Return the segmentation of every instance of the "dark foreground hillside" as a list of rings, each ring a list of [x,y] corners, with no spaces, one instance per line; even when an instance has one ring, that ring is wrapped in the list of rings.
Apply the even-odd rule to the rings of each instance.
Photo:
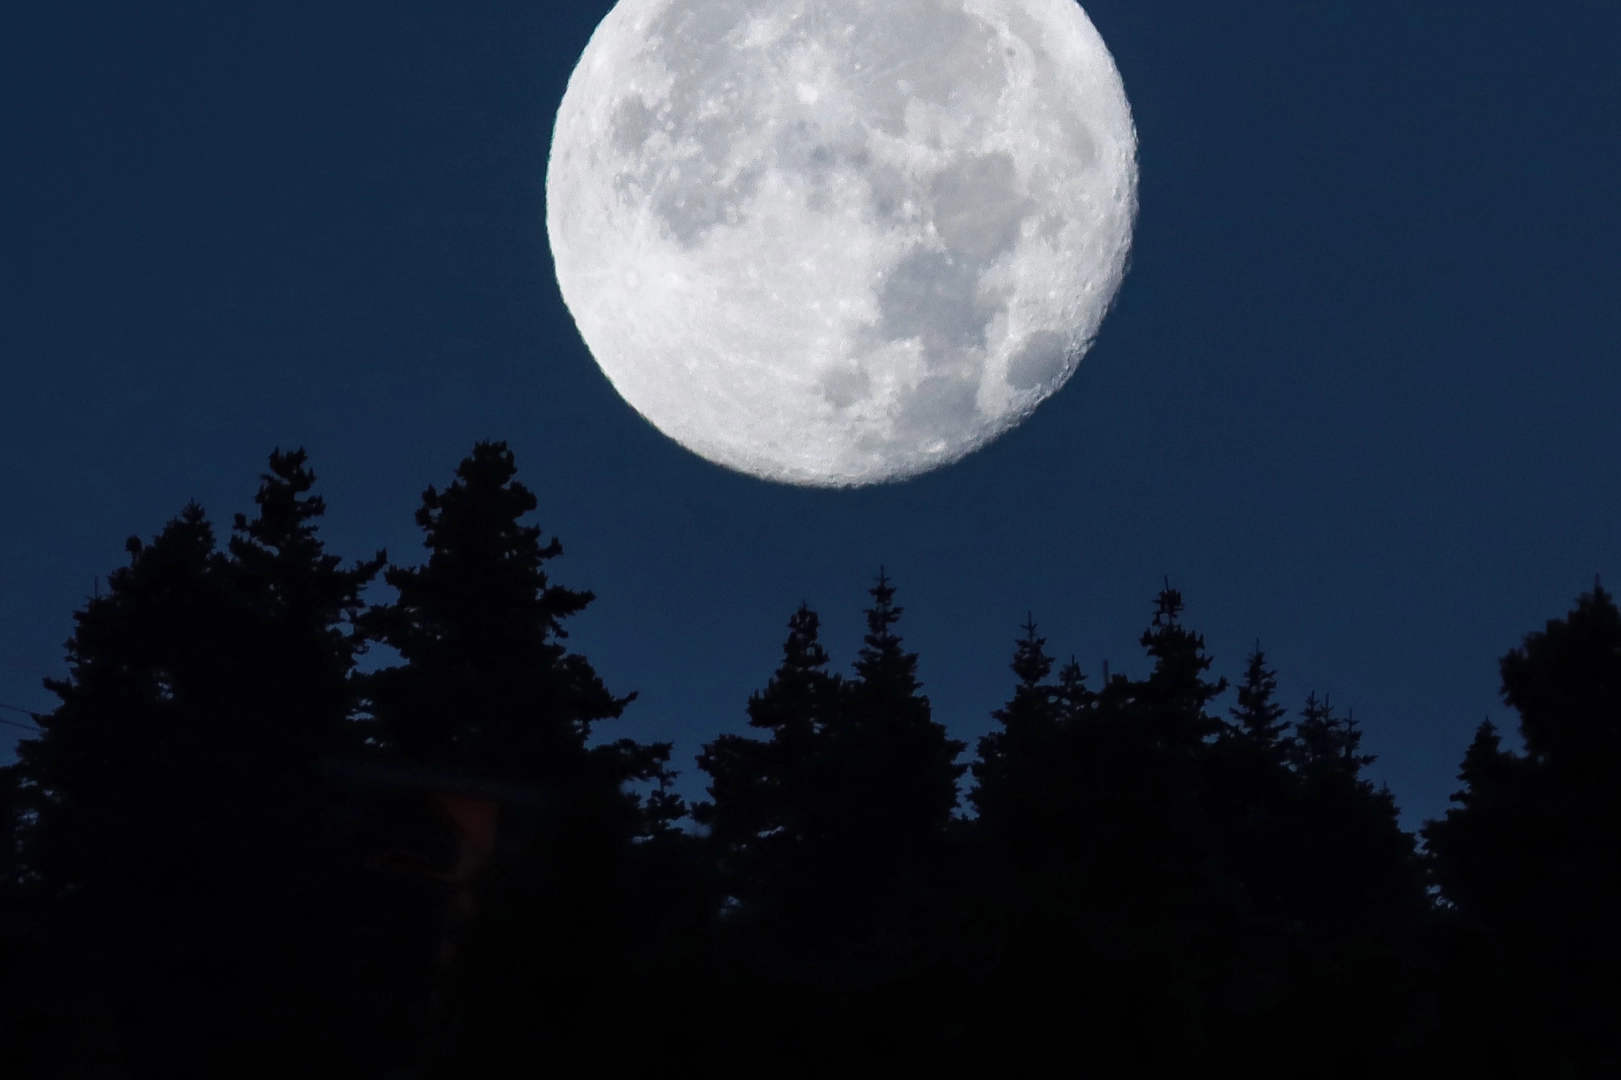
[[[993,732],[969,748],[932,719],[894,585],[880,573],[853,666],[827,655],[812,610],[789,612],[780,666],[747,701],[750,734],[718,736],[699,756],[710,797],[690,807],[671,792],[670,746],[610,737],[628,703],[566,646],[565,623],[594,599],[550,580],[560,545],[526,521],[536,505],[504,444],[482,444],[417,510],[428,558],[415,567],[329,555],[316,530],[324,509],[303,453],[273,454],[251,517],[239,515],[223,538],[195,505],[143,542],[76,616],[54,710],[29,720],[17,763],[0,773],[0,1058],[6,1077],[278,1077],[322,1070],[356,1078],[517,1076],[934,1074],[1176,1076],[1215,1070],[1259,1077],[1621,1076],[1621,612],[1600,585],[1501,659],[1502,694],[1519,715],[1524,753],[1507,753],[1488,723],[1463,753],[1455,806],[1416,837],[1402,830],[1392,795],[1367,781],[1358,725],[1323,698],[1284,704],[1260,647],[1223,679],[1168,583],[1149,609],[1141,677],[1089,675],[1053,657],[1033,621],[1013,641],[1010,687]],[[399,662],[362,674],[356,660],[375,644]],[[380,577],[393,599],[367,606],[361,592]]]

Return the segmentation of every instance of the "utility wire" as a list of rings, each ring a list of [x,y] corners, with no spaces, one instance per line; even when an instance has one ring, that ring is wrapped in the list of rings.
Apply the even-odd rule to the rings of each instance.
[[[0,702],[0,708],[27,716],[32,721],[32,725],[28,725],[15,721],[0,718],[0,724],[22,728],[26,730],[37,730],[40,714],[30,710]]]

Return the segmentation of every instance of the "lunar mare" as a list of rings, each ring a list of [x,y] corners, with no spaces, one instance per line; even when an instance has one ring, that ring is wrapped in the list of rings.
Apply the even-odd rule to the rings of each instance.
[[[556,122],[547,177],[547,228],[561,292],[591,352],[621,396],[661,431],[712,462],[764,478],[805,485],[848,486],[906,478],[959,459],[1015,426],[1070,377],[1109,308],[1124,273],[1137,206],[1136,136],[1120,76],[1100,36],[1074,0],[621,0],[594,33],[568,84]]]

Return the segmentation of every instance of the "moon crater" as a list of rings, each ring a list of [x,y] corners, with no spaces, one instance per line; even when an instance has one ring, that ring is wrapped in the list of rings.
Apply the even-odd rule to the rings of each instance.
[[[1071,0],[622,0],[597,29],[570,80],[556,123],[547,178],[547,227],[562,294],[596,360],[625,399],[661,431],[713,462],[768,479],[820,486],[850,486],[909,477],[959,459],[1010,429],[1069,378],[1097,331],[1123,275],[1137,207],[1136,135],[1118,71],[1091,22]]]

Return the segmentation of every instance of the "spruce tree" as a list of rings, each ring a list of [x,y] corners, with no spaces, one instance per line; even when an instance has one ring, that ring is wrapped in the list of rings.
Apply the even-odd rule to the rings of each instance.
[[[1289,748],[1283,737],[1289,727],[1286,708],[1276,700],[1277,678],[1259,644],[1247,659],[1243,683],[1237,689],[1236,702],[1210,756],[1207,774],[1211,812],[1223,835],[1223,844],[1253,921],[1273,927],[1287,926],[1293,916],[1285,899],[1290,894],[1294,875],[1285,847],[1294,833],[1296,780],[1285,764]]]
[[[979,813],[974,825],[980,844],[958,895],[983,914],[973,942],[990,977],[973,977],[976,1029],[983,1037],[978,1052],[1011,1072],[1035,1070],[1058,1051],[1051,1034],[1059,1028],[1099,1045],[1090,1021],[1102,1010],[1084,989],[1100,972],[1085,943],[1092,916],[1097,790],[1092,783],[1092,697],[1080,668],[1072,659],[1052,682],[1053,661],[1028,617],[1010,663],[1015,679],[1011,698],[992,714],[999,727],[980,739],[970,800]]]
[[[782,664],[766,689],[750,698],[750,723],[770,739],[723,736],[707,745],[699,761],[710,774],[712,802],[698,810],[736,886],[737,906],[722,928],[723,951],[750,979],[734,1001],[744,1031],[770,1033],[773,1053],[789,1053],[814,1074],[871,1064],[878,1055],[939,1036],[938,1012],[925,1004],[942,983],[924,979],[945,953],[942,930],[950,904],[945,879],[962,745],[933,720],[916,674],[917,656],[905,650],[894,628],[901,614],[887,577],[880,575],[853,680],[828,675],[814,615],[804,608],[792,618]]]
[[[1045,653],[1045,639],[1038,636],[1033,618],[1028,616],[1010,665],[1016,679],[1011,699],[991,715],[1000,727],[979,739],[978,756],[971,766],[976,783],[969,797],[984,828],[1001,837],[1016,838],[1033,829],[1051,828],[1050,813],[1039,808],[1040,801],[1050,798],[1061,779],[1049,775],[1052,769],[1062,770],[1060,737],[1065,706],[1075,707],[1078,687],[1084,687],[1084,678],[1076,667],[1069,686],[1061,688],[1048,682],[1054,661]]]
[[[826,828],[818,804],[828,733],[838,721],[844,690],[842,677],[828,672],[829,657],[819,641],[819,618],[803,603],[789,621],[782,662],[764,690],[751,694],[747,707],[750,727],[770,735],[766,740],[725,733],[706,745],[698,757],[699,767],[709,774],[711,801],[694,806],[694,819],[708,827],[741,914],[751,918],[774,903],[773,894],[798,888],[790,875],[813,856]]]
[[[1503,873],[1505,867],[1532,858],[1532,850],[1508,842],[1513,834],[1520,831],[1517,816],[1527,810],[1535,791],[1536,773],[1532,759],[1503,750],[1500,733],[1490,720],[1482,721],[1465,753],[1457,778],[1463,786],[1448,797],[1454,805],[1441,819],[1427,822],[1423,829],[1427,857],[1447,902],[1474,917],[1519,906],[1520,897],[1510,896],[1532,886],[1520,873]]]
[[[1400,828],[1398,807],[1387,786],[1376,787],[1362,772],[1376,757],[1359,752],[1362,734],[1352,716],[1340,717],[1326,698],[1309,693],[1285,750],[1296,779],[1297,873],[1297,917],[1326,934],[1342,935],[1352,926],[1392,933],[1406,929],[1423,907],[1422,879],[1414,837]]]
[[[228,552],[220,552],[202,508],[190,506],[149,544],[130,538],[130,565],[109,575],[107,592],[76,612],[67,679],[46,682],[62,703],[41,721],[42,735],[18,748],[32,813],[21,857],[51,905],[52,934],[81,997],[71,1010],[106,1017],[81,1043],[140,1062],[225,1069],[246,1053],[267,1069],[319,1047],[334,1061],[362,1054],[347,974],[355,969],[339,910],[356,910],[358,882],[344,874],[347,861],[326,830],[326,796],[315,770],[320,757],[344,740],[349,706],[346,676],[354,658],[342,628],[379,563],[342,570],[314,536],[322,502],[306,495],[314,480],[300,452],[273,455],[258,496],[260,513],[252,522],[240,517]],[[181,1038],[182,1017],[203,1033]]]
[[[828,955],[825,901],[830,883],[829,868],[839,840],[829,829],[827,776],[831,735],[844,707],[843,678],[827,670],[829,658],[819,639],[819,618],[803,603],[790,618],[780,664],[764,689],[751,694],[746,705],[751,734],[722,734],[702,747],[697,763],[709,776],[709,800],[694,806],[693,817],[708,829],[707,846],[719,869],[718,926],[708,954],[713,980],[704,1015],[727,1014],[725,1026],[706,1025],[709,1058],[737,1070],[759,1055],[793,1054],[797,1057],[829,1052],[827,1035],[813,1035],[818,1028],[836,1027],[827,996],[839,986],[837,960]]]
[[[558,538],[542,544],[540,527],[521,522],[539,503],[531,491],[516,479],[516,462],[504,443],[483,442],[456,470],[456,479],[443,493],[430,485],[415,516],[431,555],[422,567],[389,567],[383,578],[398,594],[395,601],[373,606],[361,621],[368,638],[396,650],[404,663],[369,674],[363,682],[381,746],[413,761],[459,766],[493,777],[576,786],[592,771],[610,794],[636,773],[619,769],[612,752],[599,752],[589,769],[587,743],[594,724],[619,717],[634,695],[612,696],[584,658],[566,650],[564,620],[584,610],[595,596],[550,583],[545,564],[563,553]]]
[[[668,791],[670,744],[643,745],[628,739],[592,744],[595,725],[619,717],[634,695],[611,694],[586,658],[565,648],[565,621],[585,609],[594,596],[552,583],[547,564],[562,554],[562,543],[523,521],[539,501],[516,477],[515,457],[503,442],[483,442],[457,467],[455,480],[443,491],[428,487],[416,516],[430,556],[419,568],[390,567],[384,576],[398,597],[368,610],[360,621],[368,638],[396,650],[402,663],[365,675],[362,685],[374,738],[386,756],[524,789],[537,801],[531,809],[517,802],[500,806],[498,848],[473,895],[476,913],[456,958],[445,1007],[465,1025],[449,1068],[477,1072],[515,1055],[543,1054],[568,1070],[597,1037],[597,997],[633,978],[630,955],[638,946],[637,913],[647,909],[628,884],[639,876],[636,841],[659,838],[684,808]],[[638,781],[659,786],[654,798],[644,799],[629,787]]]
[[[1341,776],[1354,785],[1365,785],[1370,791],[1372,786],[1360,778],[1361,770],[1375,761],[1375,756],[1358,753],[1362,735],[1352,716],[1340,717],[1326,698],[1319,700],[1313,690],[1308,695],[1285,753],[1298,774],[1313,778],[1323,778],[1332,775]]]
[[[1059,724],[1065,730],[1074,729],[1088,721],[1097,704],[1098,695],[1087,686],[1087,678],[1076,659],[1072,656],[1060,669],[1055,694]]]
[[[237,514],[227,546],[227,586],[246,615],[244,638],[238,646],[242,741],[253,744],[255,764],[238,778],[238,794],[250,808],[236,836],[237,846],[250,852],[264,879],[248,889],[250,907],[236,917],[254,928],[262,951],[253,978],[262,1000],[248,1008],[267,1016],[286,1011],[277,1036],[295,1061],[317,1050],[348,1069],[403,1057],[406,1049],[390,1046],[386,1020],[406,986],[426,972],[412,960],[413,929],[420,934],[425,913],[393,904],[397,897],[363,867],[364,852],[340,825],[345,793],[333,785],[325,767],[334,756],[361,752],[352,675],[362,644],[354,627],[364,591],[387,562],[384,552],[345,568],[340,557],[327,551],[318,530],[326,508],[304,450],[273,452],[255,499],[256,515]]]
[[[1280,738],[1290,725],[1284,719],[1287,712],[1284,706],[1276,701],[1277,685],[1276,673],[1267,666],[1265,655],[1257,641],[1256,649],[1248,657],[1243,684],[1237,688],[1237,704],[1228,711],[1234,727],[1245,735],[1253,746],[1269,757],[1280,753]]]
[[[316,529],[326,509],[324,498],[310,494],[317,479],[307,464],[307,454],[302,449],[288,453],[274,452],[255,498],[258,516],[235,515],[233,535],[228,542],[233,587],[253,616],[260,641],[253,660],[262,671],[260,686],[251,689],[261,702],[268,732],[285,741],[289,757],[306,771],[316,755],[355,751],[357,744],[350,677],[361,644],[351,624],[362,605],[361,594],[387,562],[381,551],[372,559],[345,569],[339,556],[327,553]]]
[[[1336,1062],[1334,1075],[1361,1076],[1397,1069],[1412,1037],[1411,996],[1418,969],[1418,951],[1427,901],[1414,837],[1401,828],[1396,802],[1387,787],[1377,787],[1362,774],[1375,757],[1360,752],[1361,733],[1352,716],[1340,717],[1327,699],[1310,693],[1283,748],[1291,779],[1270,868],[1282,872],[1277,908],[1267,911],[1282,924],[1273,926],[1274,942],[1285,961],[1287,995],[1278,1003],[1277,1028],[1285,1034],[1276,1044],[1285,1059],[1298,1058],[1351,1024],[1365,1035]]]
[[[50,908],[49,946],[66,972],[59,1009],[76,1023],[62,1045],[62,1070],[91,1069],[116,1057],[150,1064],[162,1040],[175,1037],[174,1017],[189,1013],[217,1020],[216,1002],[195,995],[196,973],[210,950],[205,927],[216,924],[229,896],[218,874],[208,873],[222,855],[217,827],[234,799],[231,770],[223,767],[219,736],[230,729],[229,702],[240,613],[223,587],[224,562],[202,509],[193,503],[149,544],[129,539],[130,564],[108,575],[107,590],[74,614],[76,629],[67,644],[69,677],[45,683],[61,703],[40,719],[41,735],[17,745],[30,820],[20,856]]]
[[[1179,919],[1204,917],[1218,903],[1211,891],[1219,892],[1216,848],[1202,804],[1206,794],[1205,772],[1209,742],[1223,725],[1206,711],[1209,703],[1226,689],[1226,679],[1210,680],[1205,676],[1213,664],[1201,635],[1182,624],[1183,597],[1167,583],[1157,596],[1151,621],[1140,642],[1154,664],[1146,678],[1129,681],[1118,675],[1100,699],[1092,757],[1097,780],[1107,800],[1118,808],[1120,831],[1110,838],[1111,858],[1121,860],[1117,899],[1155,906]]]
[[[905,1046],[940,1045],[948,1002],[957,914],[950,875],[957,782],[967,766],[956,761],[967,747],[936,722],[917,676],[918,655],[907,650],[895,627],[903,614],[887,576],[881,569],[866,616],[867,629],[838,719],[830,734],[821,802],[825,808],[825,884],[814,892],[825,904],[817,936],[826,941],[841,983],[852,995],[850,1052],[834,1066],[846,1071],[873,1060],[897,1064],[906,1061]]]
[[[895,876],[909,874],[940,852],[957,802],[956,781],[966,767],[955,763],[965,746],[933,721],[916,675],[917,655],[906,651],[894,628],[902,612],[884,575],[870,592],[876,602],[867,612],[868,631],[851,680],[827,673],[815,615],[803,607],[791,621],[783,662],[766,689],[749,700],[750,725],[772,733],[769,741],[726,735],[706,745],[699,761],[712,778],[712,802],[698,809],[700,820],[710,825],[724,856],[740,869],[743,886],[793,911],[784,920],[815,919],[821,929],[802,927],[805,933],[854,934],[854,924],[838,929],[839,919],[864,919]]]
[[[834,733],[833,767],[842,813],[833,827],[844,834],[858,860],[873,868],[928,851],[942,839],[958,800],[957,782],[968,766],[956,762],[967,744],[948,737],[945,728],[932,720],[931,706],[917,678],[917,654],[906,651],[895,627],[904,611],[894,603],[895,590],[882,570],[870,593],[875,602],[866,612],[867,629],[848,689],[845,711]]]
[[[1152,621],[1140,640],[1154,667],[1140,680],[1107,671],[1098,692],[1089,691],[1077,665],[1068,664],[1052,689],[1054,748],[1031,766],[1031,782],[1015,805],[1043,808],[999,847],[1014,856],[1016,885],[1000,906],[1006,924],[1005,961],[996,1020],[1024,1050],[1020,1068],[1031,1069],[1054,1051],[1049,1032],[1062,1025],[1088,1048],[1088,1063],[1104,1073],[1128,1067],[1143,1072],[1177,1072],[1198,1058],[1205,1041],[1200,1028],[1211,958],[1218,953],[1227,898],[1216,834],[1208,820],[1204,772],[1210,737],[1221,727],[1206,709],[1225,683],[1206,678],[1211,665],[1202,637],[1182,624],[1183,598],[1168,586],[1156,598]]]
[[[1204,637],[1186,628],[1180,620],[1185,606],[1180,592],[1171,588],[1168,582],[1158,595],[1150,627],[1142,634],[1141,645],[1154,663],[1151,673],[1138,690],[1138,701],[1153,738],[1162,748],[1187,753],[1220,730],[1221,724],[1205,712],[1209,703],[1226,690],[1228,683],[1224,677],[1212,682],[1205,677],[1214,660],[1205,653]]]

